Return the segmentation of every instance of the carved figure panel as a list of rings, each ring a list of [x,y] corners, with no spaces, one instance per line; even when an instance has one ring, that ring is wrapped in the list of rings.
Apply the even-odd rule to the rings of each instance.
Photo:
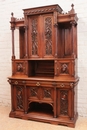
[[[62,63],[61,66],[61,73],[64,74],[69,74],[69,72],[68,63]]]
[[[17,89],[16,92],[17,104],[17,109],[23,109],[23,88],[20,86],[19,86],[15,89]]]
[[[60,114],[67,115],[68,115],[68,91],[66,90],[61,90],[60,93]]]
[[[23,72],[23,63],[17,63],[16,65],[17,69],[16,67],[17,72]]]

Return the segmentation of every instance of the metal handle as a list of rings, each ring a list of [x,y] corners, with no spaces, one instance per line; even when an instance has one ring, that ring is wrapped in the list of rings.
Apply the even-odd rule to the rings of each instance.
[[[60,84],[60,87],[63,88],[65,86],[62,82],[62,84]]]
[[[38,82],[37,81],[36,86],[40,86],[40,83]]]
[[[18,81],[15,81],[15,85],[19,84],[18,83]]]

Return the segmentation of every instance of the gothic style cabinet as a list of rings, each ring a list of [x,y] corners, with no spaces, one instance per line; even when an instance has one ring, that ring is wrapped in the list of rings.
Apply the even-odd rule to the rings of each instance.
[[[34,120],[38,121],[47,122],[55,124],[66,125],[66,126],[75,127],[75,123],[78,116],[77,111],[77,86],[79,79],[77,73],[77,21],[78,19],[74,9],[74,5],[72,3],[71,10],[67,13],[63,13],[62,8],[58,5],[53,5],[34,8],[24,9],[24,18],[18,19],[14,17],[13,13],[10,21],[12,33],[12,76],[7,78],[11,86],[11,101],[12,107],[9,116],[17,118]],[[16,28],[19,30],[19,59],[16,59],[15,52],[14,37],[14,32]]]

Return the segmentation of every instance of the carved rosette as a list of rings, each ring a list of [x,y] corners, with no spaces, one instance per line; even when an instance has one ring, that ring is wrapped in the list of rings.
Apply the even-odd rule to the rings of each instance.
[[[37,31],[37,19],[33,19],[32,22],[32,34],[31,32],[32,40],[32,55],[37,55],[38,53],[38,45],[37,34],[38,36]]]
[[[17,109],[23,109],[23,88],[21,87],[17,87],[17,91],[16,95],[17,101]]]
[[[52,18],[51,17],[47,17],[45,20],[45,48],[46,48],[45,50],[46,52],[45,51],[46,55],[51,55],[52,53]]]
[[[60,93],[60,114],[64,115],[68,115],[68,91],[66,90],[61,90]]]

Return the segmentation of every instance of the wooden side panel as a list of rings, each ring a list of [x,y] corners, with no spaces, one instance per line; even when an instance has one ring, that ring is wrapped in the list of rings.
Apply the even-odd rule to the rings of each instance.
[[[19,30],[19,40],[20,44],[19,42],[20,46],[20,59],[24,58],[25,56],[25,30],[21,28]]]

